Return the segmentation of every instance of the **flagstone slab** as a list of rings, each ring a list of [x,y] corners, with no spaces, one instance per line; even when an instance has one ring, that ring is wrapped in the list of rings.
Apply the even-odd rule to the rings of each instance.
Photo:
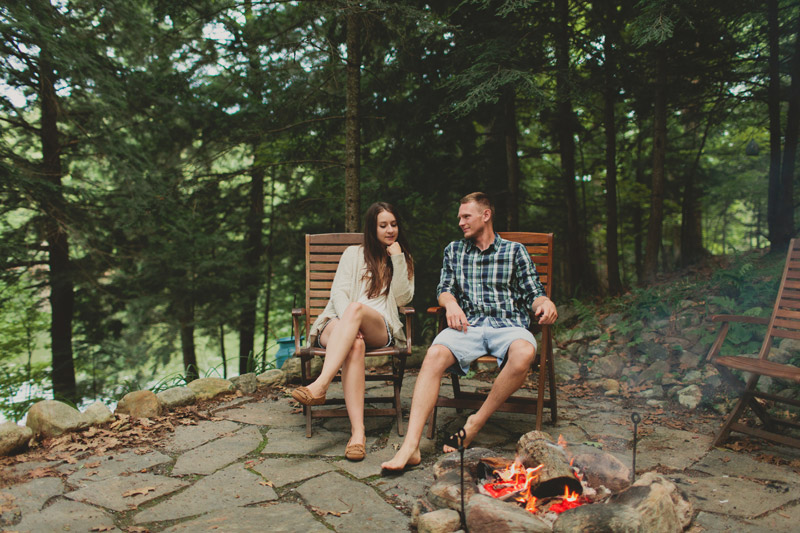
[[[249,403],[233,408],[215,411],[215,415],[230,420],[246,424],[275,427],[300,426],[305,426],[305,417],[286,401],[281,399],[276,401],[267,400],[259,403]]]
[[[388,496],[410,508],[420,499],[426,499],[428,490],[434,483],[433,470],[431,466],[417,466],[406,470],[402,475],[392,475],[381,477],[370,483],[382,493]]]
[[[310,512],[301,505],[293,503],[279,503],[265,506],[240,508],[232,510],[219,510],[190,521],[184,522],[163,531],[167,533],[189,532],[194,533],[248,533],[256,531],[268,531],[272,533],[330,533],[329,529],[314,518]]]
[[[195,448],[218,438],[222,435],[232,433],[242,426],[226,420],[206,420],[194,425],[181,425],[176,427],[174,433],[166,442],[164,449],[169,453],[181,452]]]
[[[800,482],[800,476],[784,467],[758,461],[742,454],[722,449],[713,449],[697,463],[692,466],[692,470],[697,470],[712,475],[719,476],[742,477],[750,479],[772,480],[782,482],[794,486],[793,491]]]
[[[108,478],[104,480],[89,484],[78,490],[69,493],[65,496],[72,500],[97,505],[111,510],[120,512],[138,508],[142,504],[173,492],[188,485],[190,483],[172,478],[145,473],[135,473],[130,475]]]
[[[797,494],[787,485],[780,482],[760,483],[740,478],[715,476],[709,477],[696,477],[690,478],[684,474],[669,477],[683,490],[688,494],[694,507],[699,510],[717,514],[723,514],[736,517],[754,517],[770,512],[798,499]]]
[[[179,457],[172,471],[172,475],[179,476],[190,474],[210,474],[235,461],[254,450],[261,444],[263,438],[257,427],[247,426],[232,434],[207,443],[186,452]]]
[[[323,520],[339,532],[408,531],[410,519],[387,502],[370,487],[336,473],[331,472],[307,481],[297,488],[297,493],[322,516]]]
[[[130,451],[91,456],[76,463],[63,465],[59,470],[68,473],[68,484],[75,486],[84,486],[88,483],[96,482],[128,473],[139,472],[163,464],[171,463],[172,459],[168,456],[156,451],[140,454]]]
[[[236,508],[277,499],[277,493],[264,482],[260,476],[249,471],[241,464],[237,463],[229,466],[197,481],[189,488],[135,515],[134,520],[137,523],[157,522],[192,517],[218,510]]]
[[[701,511],[693,521],[693,525],[702,528],[702,533],[726,533],[733,532],[738,533],[791,532],[798,531],[800,522],[800,505],[795,505],[775,512],[771,512],[762,517],[751,519],[723,516]]]
[[[656,427],[652,434],[644,436],[638,441],[636,465],[638,471],[650,470],[658,466],[679,470],[687,469],[707,454],[713,438],[709,435],[701,435],[686,431],[672,429],[664,427]]]
[[[280,427],[272,428],[266,433],[267,445],[262,449],[262,454],[299,454],[325,456],[343,456],[345,447],[350,437],[349,433],[339,432],[332,432],[320,427],[314,427],[312,438],[306,438],[305,425],[295,427]]]
[[[265,459],[260,463],[251,467],[254,470],[260,474],[266,479],[273,483],[274,487],[280,487],[301,481],[335,470],[334,466],[321,460],[303,457],[301,458],[289,458],[282,457],[278,458],[269,458]]]
[[[111,514],[91,505],[66,500],[62,500],[48,506],[41,511],[25,515],[21,522],[13,526],[13,531],[21,533],[51,533],[65,531],[79,532],[100,531],[117,533],[121,531],[115,527],[114,520]]]
[[[50,477],[37,479],[21,484],[5,488],[0,491],[0,525],[12,523],[22,517],[41,510],[44,505],[50,498],[63,494],[66,490],[64,483],[60,478]]]

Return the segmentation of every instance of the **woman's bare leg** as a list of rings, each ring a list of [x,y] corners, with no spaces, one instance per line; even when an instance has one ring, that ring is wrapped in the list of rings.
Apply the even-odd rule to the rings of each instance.
[[[351,425],[351,436],[350,443],[357,444],[365,444],[364,409],[365,387],[365,356],[366,346],[363,339],[356,338],[351,350],[347,356],[342,367],[342,383],[346,408]]]
[[[322,345],[326,347],[326,354],[321,373],[316,380],[307,386],[313,396],[318,397],[325,394],[331,382],[344,363],[353,346],[354,342],[360,333],[366,345],[371,346],[379,346],[385,344],[388,340],[385,323],[380,313],[366,305],[355,302],[348,305],[341,319],[333,319],[323,331],[320,341]]]

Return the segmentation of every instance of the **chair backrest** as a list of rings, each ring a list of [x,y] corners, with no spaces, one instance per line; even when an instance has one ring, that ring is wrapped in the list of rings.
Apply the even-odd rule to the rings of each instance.
[[[306,338],[308,336],[311,325],[322,312],[329,301],[332,283],[342,254],[347,247],[354,245],[359,245],[363,243],[363,233],[331,233],[327,234],[306,234],[305,238],[306,274],[306,291],[305,306],[307,311],[306,328]]]
[[[783,338],[800,339],[800,239],[791,239],[784,270],[775,305],[769,322],[765,339],[759,358],[764,359],[768,356],[772,343],[772,338]]]
[[[547,296],[551,297],[552,283],[553,251],[553,233],[513,232],[497,232],[502,238],[524,244],[535,266],[541,282],[544,287]]]

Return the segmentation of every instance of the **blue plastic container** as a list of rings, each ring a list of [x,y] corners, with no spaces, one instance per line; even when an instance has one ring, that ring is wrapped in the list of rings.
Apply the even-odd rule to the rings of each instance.
[[[294,354],[295,346],[295,340],[293,335],[288,337],[280,338],[277,340],[279,347],[275,354],[276,368],[280,369],[288,358]],[[304,341],[304,336],[301,336],[300,343],[302,345]]]

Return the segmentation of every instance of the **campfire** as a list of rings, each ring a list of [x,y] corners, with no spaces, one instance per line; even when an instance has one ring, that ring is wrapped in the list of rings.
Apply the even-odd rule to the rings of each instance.
[[[479,492],[503,501],[515,501],[521,504],[525,510],[533,514],[550,512],[558,514],[591,501],[583,495],[584,487],[579,476],[572,466],[572,461],[568,461],[565,451],[565,443],[561,437],[557,446],[542,434],[530,434],[521,447],[523,454],[510,463],[502,458],[482,458],[478,466],[479,477],[484,481],[479,486]],[[535,466],[527,466],[525,462],[529,463],[539,461]]]

